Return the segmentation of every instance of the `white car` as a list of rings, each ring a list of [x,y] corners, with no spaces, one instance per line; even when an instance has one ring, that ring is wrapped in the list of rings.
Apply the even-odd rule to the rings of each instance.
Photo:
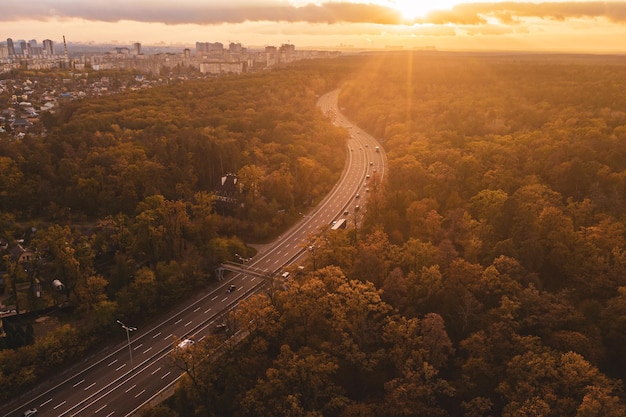
[[[22,413],[21,417],[31,417],[35,416],[38,412],[37,408],[34,408],[27,410]]]
[[[177,348],[180,350],[184,350],[191,346],[195,343],[193,340],[185,338],[178,344]]]

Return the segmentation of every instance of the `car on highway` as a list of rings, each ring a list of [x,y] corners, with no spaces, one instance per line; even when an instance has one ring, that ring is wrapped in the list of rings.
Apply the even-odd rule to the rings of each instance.
[[[24,411],[21,415],[21,417],[31,417],[35,416],[38,412],[37,408],[31,408],[31,409]]]
[[[227,293],[231,293],[235,291],[236,290],[236,286],[234,285],[230,285],[228,289],[227,288]]]
[[[227,324],[223,323],[220,323],[215,326],[213,330],[214,333],[221,333],[226,332],[228,331],[228,327]]]
[[[357,193],[355,196],[356,199],[360,198],[360,194]]]
[[[185,338],[177,345],[177,349],[181,350],[185,350],[191,346],[195,343],[193,340],[186,338]]]

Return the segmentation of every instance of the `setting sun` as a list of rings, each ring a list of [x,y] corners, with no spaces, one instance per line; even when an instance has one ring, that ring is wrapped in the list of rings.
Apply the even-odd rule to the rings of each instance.
[[[398,10],[405,19],[410,20],[426,16],[430,11],[448,9],[459,3],[459,1],[442,1],[432,2],[412,0],[392,0],[389,6],[397,10]]]
[[[397,0],[393,3],[393,7],[399,11],[402,14],[403,18],[411,20],[416,18],[421,17],[428,13],[432,7],[432,3],[420,2],[413,0]]]

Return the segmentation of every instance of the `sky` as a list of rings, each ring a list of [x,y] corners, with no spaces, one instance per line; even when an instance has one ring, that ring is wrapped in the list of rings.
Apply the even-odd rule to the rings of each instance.
[[[196,42],[236,42],[249,47],[290,43],[301,49],[340,49],[346,47],[370,49],[393,48],[435,48],[439,50],[461,50],[480,51],[503,50],[626,53],[626,1],[480,1],[414,0],[0,0],[0,39],[27,40],[36,39],[40,44],[45,39],[61,42],[64,35],[69,43],[113,44],[126,47],[137,41],[143,45],[194,46]]]

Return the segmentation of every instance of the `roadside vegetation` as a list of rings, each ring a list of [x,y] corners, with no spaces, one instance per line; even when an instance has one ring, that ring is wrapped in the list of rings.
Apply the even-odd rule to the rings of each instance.
[[[310,236],[308,265],[244,302],[224,320],[228,328],[171,355],[172,362],[185,376],[168,402],[144,412],[144,417],[233,416],[611,416],[626,416],[623,379],[626,374],[626,95],[626,63],[621,57],[472,55],[417,53],[391,53],[348,57],[267,74],[190,83],[98,101],[67,108],[50,124],[51,132],[45,139],[1,144],[0,155],[9,179],[27,190],[28,203],[6,184],[0,197],[15,208],[2,217],[16,240],[19,221],[42,218],[31,244],[47,256],[36,270],[67,279],[68,327],[60,329],[55,343],[29,339],[26,324],[21,333],[28,346],[0,351],[1,379],[17,393],[43,374],[35,365],[46,353],[63,352],[50,369],[84,353],[75,345],[75,320],[82,320],[89,335],[112,333],[115,318],[141,319],[143,311],[159,312],[210,280],[211,265],[239,254],[247,256],[245,241],[268,239],[326,193],[343,168],[345,132],[334,128],[314,106],[317,95],[341,86],[340,106],[351,120],[381,140],[390,162],[384,179],[373,176],[367,203],[346,229]],[[241,177],[244,207],[221,207],[212,191],[228,171]],[[16,280],[29,281],[20,268],[14,268]],[[25,187],[34,177],[46,183]]]
[[[4,305],[14,305],[19,315],[3,318],[4,337],[0,338],[0,380],[2,401],[23,392],[42,378],[59,371],[115,335],[120,335],[117,318],[138,325],[167,310],[212,281],[215,267],[224,261],[251,257],[255,251],[244,243],[265,242],[280,233],[326,194],[339,177],[344,164],[346,133],[333,127],[316,107],[316,97],[337,86],[321,76],[318,69],[285,70],[261,74],[193,81],[100,98],[68,102],[53,116],[45,118],[47,135],[0,141],[0,238],[5,249],[2,268]],[[36,337],[34,318],[43,314],[51,315],[59,326],[41,337]],[[19,247],[33,251],[31,258],[19,262],[10,249]],[[226,191],[221,183],[228,173],[237,176],[238,183]]]
[[[493,56],[395,53],[362,58],[358,71],[341,86],[340,105],[354,122],[382,140],[390,161],[385,180],[369,193],[366,212],[358,228],[325,232],[312,238],[309,271],[242,305],[233,315],[250,336],[216,362],[200,360],[202,371],[187,374],[168,406],[145,412],[145,416],[319,416],[620,416],[626,414],[623,379],[626,374],[626,263],[625,244],[626,138],[626,62],[620,57],[547,56]],[[197,358],[204,358],[211,348],[198,345]]]

